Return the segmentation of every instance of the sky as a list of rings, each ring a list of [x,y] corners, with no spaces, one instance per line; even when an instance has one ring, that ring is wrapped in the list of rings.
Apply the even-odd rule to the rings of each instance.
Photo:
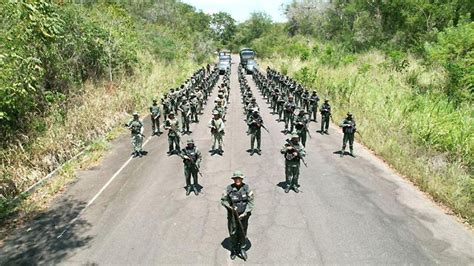
[[[249,18],[250,14],[255,11],[262,11],[271,16],[273,21],[278,22],[283,22],[287,20],[283,12],[282,4],[287,4],[291,2],[291,0],[182,0],[182,2],[192,5],[197,9],[209,14],[216,13],[221,11],[229,13],[237,22],[242,22]]]

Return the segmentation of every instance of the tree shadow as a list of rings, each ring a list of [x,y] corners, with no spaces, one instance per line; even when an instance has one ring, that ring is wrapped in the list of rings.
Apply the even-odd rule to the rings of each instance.
[[[87,236],[86,231],[91,225],[80,217],[73,224],[60,238],[58,238],[72,220],[75,219],[87,203],[69,199],[64,199],[56,203],[53,209],[37,214],[35,219],[14,230],[4,241],[0,255],[0,265],[26,265],[49,264],[58,264],[70,254],[74,250],[87,245],[93,237]]]

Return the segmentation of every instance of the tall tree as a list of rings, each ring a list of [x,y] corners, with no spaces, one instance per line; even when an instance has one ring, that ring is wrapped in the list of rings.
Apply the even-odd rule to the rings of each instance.
[[[220,12],[212,15],[211,19],[210,26],[214,34],[214,39],[219,42],[224,46],[230,44],[233,40],[236,29],[236,22],[231,15],[225,12]]]

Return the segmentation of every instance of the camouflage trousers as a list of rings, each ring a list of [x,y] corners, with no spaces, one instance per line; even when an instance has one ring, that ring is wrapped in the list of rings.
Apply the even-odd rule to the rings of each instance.
[[[255,140],[257,143],[257,149],[260,150],[261,146],[261,129],[259,128],[250,131],[250,141],[252,151],[254,148]]]
[[[168,135],[169,151],[170,152],[172,152],[174,150],[180,151],[180,136],[176,134],[177,135]]]
[[[244,240],[240,231],[241,230],[236,219],[234,215],[230,214],[228,214],[228,228],[230,239],[231,249],[237,251],[246,248],[246,237]],[[242,227],[243,227],[245,237],[247,234],[248,224],[249,218],[252,214],[247,214],[245,217],[241,218]]]
[[[142,151],[143,137],[141,134],[133,134],[132,136],[132,140],[131,142],[135,153],[136,152],[140,152]]]
[[[212,133],[213,141],[212,149],[215,150],[218,148],[218,149],[222,150],[223,142],[223,134],[221,133],[214,133],[213,135]]]
[[[191,176],[193,180],[193,185],[197,185],[198,183],[198,171],[196,167],[192,165],[185,165],[184,168],[184,172],[186,184],[186,187],[190,187],[191,185]]]
[[[342,150],[344,151],[346,147],[347,142],[349,142],[349,147],[351,152],[353,151],[354,135],[353,133],[344,133],[343,140]]]
[[[299,186],[298,182],[299,176],[300,165],[298,161],[298,163],[290,162],[286,161],[288,162],[285,162],[285,170],[286,180],[287,186],[291,187],[292,186]]]
[[[324,132],[328,130],[329,126],[330,116],[328,115],[322,115],[321,120],[321,132]]]

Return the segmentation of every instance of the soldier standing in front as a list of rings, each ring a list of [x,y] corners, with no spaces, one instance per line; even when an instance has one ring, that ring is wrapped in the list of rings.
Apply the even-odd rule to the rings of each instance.
[[[128,122],[125,126],[130,129],[131,132],[132,144],[134,150],[132,154],[133,154],[133,157],[138,157],[136,156],[142,157],[143,153],[142,149],[143,139],[143,133],[144,127],[142,122],[139,118],[139,114],[135,111],[133,114],[133,119]]]
[[[221,198],[221,203],[227,210],[228,229],[230,237],[231,251],[230,257],[233,261],[236,256],[240,256],[243,260],[247,259],[246,249],[247,239],[247,231],[249,218],[254,208],[254,193],[247,184],[243,183],[244,176],[241,171],[235,171],[232,176],[234,183],[226,187],[226,190]]]
[[[300,169],[300,161],[306,156],[305,151],[303,147],[299,141],[299,136],[296,134],[292,134],[291,139],[287,139],[285,144],[281,150],[281,153],[284,154],[285,160],[285,166],[286,184],[285,193],[288,193],[292,188],[297,194],[299,191],[299,182],[298,184]]]
[[[346,117],[343,121],[341,125],[344,136],[343,137],[343,143],[341,153],[341,157],[345,156],[344,155],[347,142],[349,142],[350,155],[354,157],[353,148],[354,136],[357,130],[356,127],[356,123],[351,112],[348,112]]]
[[[149,111],[150,109],[150,114],[152,125],[152,135],[159,135],[161,134],[160,129],[160,122],[159,120],[161,116],[160,108],[157,102],[157,99],[153,99],[153,104],[150,106]]]
[[[220,116],[220,114],[217,110],[213,110],[213,118],[209,121],[208,126],[211,130],[211,134],[213,138],[213,143],[211,151],[212,154],[217,153],[221,155],[223,154],[223,137],[225,133],[225,125],[223,120]]]
[[[188,139],[186,147],[181,150],[180,156],[183,160],[184,168],[184,173],[186,181],[186,195],[188,196],[193,189],[195,196],[199,195],[198,184],[198,176],[201,160],[202,162],[202,155],[198,148],[195,145],[193,139]],[[191,186],[191,175],[193,179],[193,183]]]
[[[328,134],[329,122],[332,115],[331,114],[331,107],[328,99],[325,99],[324,103],[321,107],[320,111],[321,115],[321,129],[320,133],[322,134],[324,133]]]

